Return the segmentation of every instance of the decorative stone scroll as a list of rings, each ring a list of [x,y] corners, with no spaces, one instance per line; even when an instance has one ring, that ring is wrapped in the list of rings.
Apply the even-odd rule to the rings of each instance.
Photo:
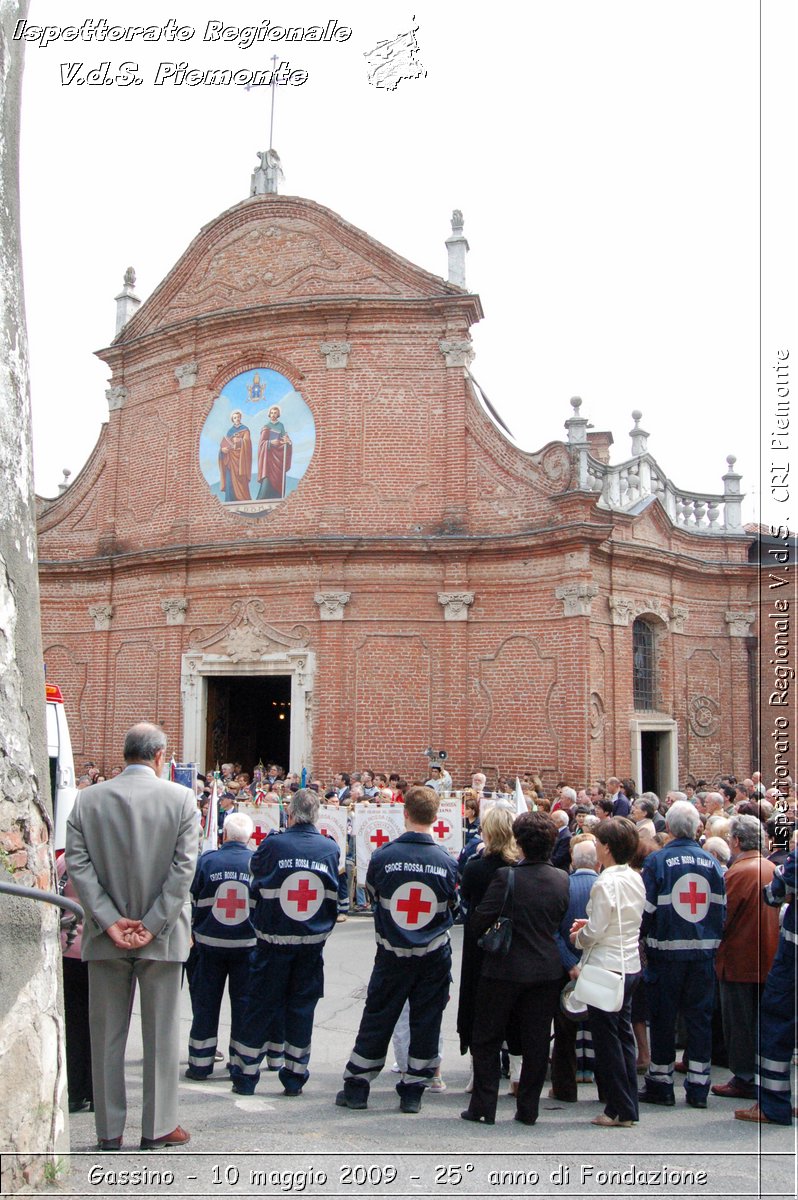
[[[197,380],[199,369],[199,365],[196,361],[176,366],[174,373],[176,379],[177,379],[180,389],[186,389],[194,386]]]
[[[161,600],[161,606],[166,616],[166,625],[183,625],[185,622],[185,618],[189,602],[187,598],[173,598]]]
[[[121,409],[128,397],[128,389],[120,385],[115,385],[107,389],[105,393],[109,408],[109,413]]]
[[[323,342],[320,345],[320,352],[326,359],[326,364],[329,369],[342,369],[347,367],[349,354],[351,353],[351,343],[342,340]]]
[[[445,621],[466,621],[468,617],[468,609],[473,603],[475,594],[471,592],[438,592],[437,597],[438,601],[443,607]]]
[[[445,358],[446,367],[468,367],[475,357],[472,343],[470,339],[456,340],[456,341],[445,339],[439,342],[439,347]]]
[[[350,601],[351,592],[320,592],[315,594],[314,599],[319,608],[319,616],[321,621],[343,620],[345,605]]]
[[[668,628],[671,633],[683,633],[685,622],[689,614],[684,606],[674,605],[670,608],[659,599],[650,597],[641,599],[618,595],[609,595],[608,602],[613,624],[617,626],[627,626],[636,618],[645,614],[652,614],[659,618]]]
[[[88,611],[94,622],[95,631],[107,631],[110,629],[113,612],[113,605],[110,604],[88,605]]]
[[[751,628],[756,618],[756,613],[752,610],[746,611],[727,611],[725,614],[725,620],[729,627],[729,635],[733,637],[746,637],[750,635]]]
[[[590,616],[592,599],[600,592],[597,584],[575,583],[559,585],[555,591],[556,598],[564,601],[564,613],[565,617],[574,616]]]

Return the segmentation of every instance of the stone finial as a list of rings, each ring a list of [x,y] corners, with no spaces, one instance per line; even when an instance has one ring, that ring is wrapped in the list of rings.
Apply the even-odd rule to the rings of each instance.
[[[587,431],[590,426],[586,418],[580,417],[580,411],[582,404],[582,399],[579,397],[574,397],[569,401],[574,411],[574,416],[570,418],[565,422],[565,426],[568,436],[568,442],[572,444],[581,444],[587,442]]]
[[[642,417],[642,412],[639,410],[634,410],[631,415],[634,421],[634,426],[629,435],[632,441],[632,457],[639,457],[647,453],[648,448],[647,445],[648,432],[639,427],[639,423]]]
[[[438,601],[443,607],[445,621],[466,621],[468,617],[468,609],[473,603],[475,593],[462,591],[460,592],[438,592],[437,597]]]
[[[62,472],[63,476],[63,481],[57,485],[59,493],[63,493],[69,487],[69,480],[72,474],[70,470],[65,468]]]
[[[108,402],[109,412],[113,412],[121,408],[128,396],[128,389],[121,385],[115,385],[105,391],[106,398]]]
[[[469,246],[467,239],[463,236],[464,222],[462,210],[456,209],[452,213],[451,222],[452,234],[446,241],[448,256],[448,281],[462,288],[466,287],[465,261]]]
[[[130,266],[124,273],[123,290],[115,297],[116,307],[116,318],[115,337],[132,317],[140,306],[141,301],[133,291],[136,280],[135,270]]]
[[[468,367],[474,357],[473,345],[470,339],[456,340],[443,339],[439,342],[439,346],[445,358],[446,367]]]
[[[256,153],[260,163],[251,176],[250,196],[269,194],[277,194],[279,190],[279,184],[284,177],[279,154],[273,149]]]
[[[745,637],[749,636],[751,627],[756,619],[756,614],[754,610],[748,611],[727,611],[725,614],[725,620],[729,628],[729,636],[734,637]]]
[[[173,598],[161,600],[161,607],[165,614],[167,625],[183,625],[185,622],[185,618],[189,603],[187,598]]]
[[[555,596],[564,602],[564,616],[590,616],[592,599],[600,592],[597,584],[577,583],[570,583],[558,586],[555,590]]]
[[[200,365],[196,362],[190,362],[177,366],[174,370],[174,374],[180,389],[185,389],[193,387],[196,383]]]
[[[736,457],[729,454],[726,459],[728,470],[723,476],[725,508],[724,523],[726,533],[743,533],[741,504],[743,497],[741,493],[741,483],[742,475],[735,471]]]
[[[88,605],[88,612],[94,621],[94,625],[95,631],[107,631],[110,629],[113,612],[113,605],[110,604]]]
[[[351,351],[351,344],[347,341],[341,340],[339,341],[325,341],[320,344],[320,352],[326,359],[326,364],[329,369],[342,369],[347,367],[349,355]]]
[[[320,592],[315,594],[314,601],[319,607],[319,616],[321,621],[343,620],[344,608],[351,598],[351,592]]]

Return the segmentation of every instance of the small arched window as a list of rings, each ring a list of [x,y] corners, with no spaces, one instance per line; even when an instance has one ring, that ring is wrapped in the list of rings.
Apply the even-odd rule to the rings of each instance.
[[[633,622],[633,687],[634,709],[639,710],[651,710],[655,708],[655,679],[654,634],[652,627],[643,619],[639,618]]]

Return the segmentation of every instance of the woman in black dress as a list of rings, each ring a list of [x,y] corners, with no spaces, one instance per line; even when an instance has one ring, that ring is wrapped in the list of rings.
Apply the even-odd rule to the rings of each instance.
[[[461,901],[468,911],[473,911],[481,901],[496,871],[517,861],[519,856],[512,830],[515,813],[511,807],[500,803],[490,808],[484,815],[481,828],[484,851],[476,853],[466,862],[460,890]],[[457,1023],[461,1054],[470,1053],[476,992],[482,965],[483,951],[477,944],[477,936],[470,931],[467,920],[464,931]]]

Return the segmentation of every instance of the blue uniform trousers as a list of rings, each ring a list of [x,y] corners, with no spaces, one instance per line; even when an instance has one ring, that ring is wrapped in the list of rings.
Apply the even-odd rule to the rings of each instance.
[[[231,1043],[231,1075],[235,1090],[241,1094],[252,1094],[260,1077],[260,1064],[265,1056],[269,1069],[279,1069],[279,1078],[287,1093],[297,1094],[309,1077],[308,1066],[315,1008],[323,993],[323,944],[297,945],[278,945],[262,942],[252,951],[250,985],[250,993],[240,1039]]]
[[[786,1125],[792,1124],[791,1081],[791,1065],[796,1039],[796,958],[794,949],[782,939],[767,979],[760,1003],[759,1020],[759,1051],[757,1058],[758,1105],[769,1121]]]
[[[407,1072],[395,1088],[400,1096],[421,1093],[434,1076],[440,1064],[439,1041],[443,1012],[448,1000],[451,977],[451,947],[448,943],[430,954],[399,956],[382,947],[378,947],[368,988],[365,1006],[355,1044],[344,1072],[344,1091],[348,1099],[365,1100],[370,1090],[370,1083],[383,1069],[390,1040],[405,1003],[410,1002],[410,1038],[407,1061]]]
[[[220,1009],[226,982],[229,988],[231,1011],[231,1044],[241,1036],[242,1023],[247,1003],[250,953],[249,948],[240,948],[228,951],[195,944],[192,969],[188,977],[193,1016],[189,1039],[189,1064],[194,1074],[210,1075],[213,1070],[217,1041]]]
[[[651,1062],[645,1078],[645,1091],[667,1099],[674,1096],[675,1034],[677,1014],[681,1012],[685,1020],[687,1044],[685,1055],[688,1065],[685,1086],[687,1101],[704,1101],[709,1093],[712,1043],[712,1022],[715,988],[714,957],[687,960],[655,955],[650,952],[644,978],[649,987]]]

